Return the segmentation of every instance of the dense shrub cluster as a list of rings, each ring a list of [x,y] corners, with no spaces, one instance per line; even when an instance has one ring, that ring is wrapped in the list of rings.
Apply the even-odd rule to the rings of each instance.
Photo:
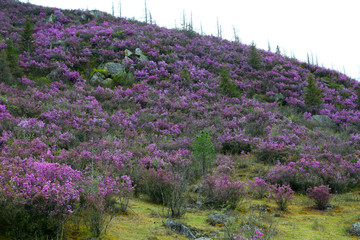
[[[236,208],[238,203],[245,197],[246,191],[244,182],[240,181],[231,180],[230,176],[228,174],[221,172],[217,172],[213,175],[208,175],[204,177],[203,182],[203,191],[206,197],[206,203],[212,206],[217,207],[223,207]]]
[[[323,210],[327,208],[332,197],[331,193],[330,195],[330,190],[329,186],[321,185],[318,187],[316,187],[307,189],[307,197],[308,197],[314,200],[316,208],[320,210]]]
[[[116,213],[126,212],[131,195],[145,195],[152,201],[168,207],[171,216],[180,217],[185,213],[186,205],[184,194],[189,184],[204,175],[202,193],[209,204],[218,207],[226,205],[234,208],[245,194],[245,184],[232,178],[233,164],[226,158],[217,157],[216,153],[236,154],[251,153],[261,162],[275,164],[264,179],[256,178],[249,183],[254,197],[259,198],[266,196],[268,184],[281,184],[271,190],[273,198],[279,203],[279,207],[284,209],[292,195],[291,189],[305,193],[309,188],[318,191],[317,186],[328,185],[334,193],[347,191],[359,183],[359,154],[355,147],[359,145],[360,113],[358,105],[359,86],[357,82],[338,72],[308,64],[237,42],[226,41],[216,37],[185,33],[102,14],[96,15],[88,11],[71,11],[48,8],[6,0],[0,0],[0,145],[0,222],[8,227],[13,238],[28,239],[30,235],[42,238],[53,238],[62,232],[66,219],[83,215],[83,222],[94,237],[99,237],[106,229],[106,225]],[[109,76],[100,66],[110,62],[120,63],[125,70],[110,78],[108,84],[90,84],[94,71]],[[210,173],[214,164],[219,166],[216,172]]]

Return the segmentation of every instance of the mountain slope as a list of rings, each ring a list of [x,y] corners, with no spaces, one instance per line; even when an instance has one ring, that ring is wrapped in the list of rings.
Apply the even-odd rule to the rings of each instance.
[[[236,209],[239,199],[256,195],[243,181],[258,177],[264,179],[267,187],[273,184],[286,184],[299,193],[306,193],[308,188],[328,184],[333,194],[353,191],[359,183],[359,127],[360,119],[358,82],[338,72],[309,64],[237,42],[233,42],[210,36],[202,36],[189,30],[172,30],[127,19],[119,19],[98,11],[59,10],[6,0],[0,0],[0,44],[2,67],[0,90],[0,147],[0,187],[2,210],[7,213],[0,220],[12,238],[25,239],[30,236],[56,236],[69,221],[89,226],[86,234],[96,236],[103,234],[103,223],[111,216],[127,210],[128,199],[134,195],[168,207],[172,215],[182,215],[187,207],[196,207],[196,199],[201,198],[204,206],[218,208],[226,205]],[[209,134],[216,157],[200,158],[195,154],[194,139],[203,130]],[[201,183],[204,188],[198,193],[190,192],[192,186]],[[318,105],[308,101],[309,96],[318,100]],[[38,219],[38,225],[29,224],[29,219]],[[205,156],[210,150],[198,150]],[[94,223],[94,215],[103,220]],[[205,172],[207,163],[213,170]],[[322,94],[310,95],[317,90]],[[312,89],[309,83],[314,78]]]

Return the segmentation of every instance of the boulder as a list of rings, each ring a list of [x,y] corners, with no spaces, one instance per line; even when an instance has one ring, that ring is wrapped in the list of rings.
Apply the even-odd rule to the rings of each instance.
[[[353,235],[358,236],[360,236],[360,222],[355,222],[357,223],[354,223],[350,229],[350,231]]]
[[[165,223],[165,227],[166,227],[174,232],[183,236],[190,239],[196,239],[196,238],[189,228],[182,224],[178,222],[174,221],[170,219],[166,219]]]
[[[326,115],[313,115],[312,117],[313,121],[319,124],[320,126],[325,127],[333,127],[334,125],[334,123],[331,118]]]
[[[212,238],[202,237],[198,238],[195,240],[214,240]]]
[[[114,81],[110,78],[107,78],[100,83],[102,87],[109,88],[112,86],[113,82]]]
[[[65,49],[63,50],[68,50],[69,46],[69,42],[68,44],[67,42],[63,40],[58,40],[60,41],[52,41],[51,43],[51,47],[49,48],[53,49],[51,48],[62,47]]]
[[[140,48],[136,48],[135,50],[135,54],[139,56],[143,55],[143,53],[141,49]]]
[[[130,57],[133,53],[129,50],[127,49],[123,52],[125,52],[125,57]]]
[[[99,85],[107,78],[104,75],[98,72],[95,72],[91,78],[90,80],[90,84],[95,85]]]
[[[106,63],[104,67],[105,67],[106,70],[108,75],[111,77],[113,77],[119,74],[119,73],[124,71],[125,69],[125,68],[122,64],[113,62],[109,62],[107,63]]]
[[[103,16],[104,14],[104,12],[97,10],[90,10],[89,13],[95,17],[97,19]]]
[[[143,62],[148,62],[149,60],[148,59],[145,55],[141,55],[139,58],[140,61]]]
[[[223,224],[227,223],[230,219],[229,218],[226,214],[220,213],[213,213],[211,214],[210,214],[207,220],[207,222],[211,225],[215,226],[217,224]]]
[[[57,16],[55,14],[51,14],[47,20],[46,19],[46,23],[54,24],[57,20]]]

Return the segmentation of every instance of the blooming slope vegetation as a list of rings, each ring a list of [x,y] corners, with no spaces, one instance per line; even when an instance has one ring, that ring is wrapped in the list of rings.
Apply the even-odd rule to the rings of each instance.
[[[171,30],[131,20],[115,18],[104,13],[93,11],[73,11],[48,8],[6,0],[0,0],[0,49],[4,63],[0,86],[0,207],[3,213],[0,219],[8,225],[13,238],[26,239],[28,235],[53,236],[61,232],[65,222],[72,216],[81,216],[95,237],[103,232],[107,216],[126,210],[129,198],[135,193],[147,195],[153,202],[167,205],[175,217],[183,214],[174,192],[186,189],[184,184],[202,179],[208,195],[204,200],[216,206],[227,204],[233,207],[245,192],[245,183],[232,178],[237,163],[222,155],[253,154],[259,161],[271,166],[271,171],[256,178],[263,186],[281,184],[303,194],[310,188],[328,185],[333,193],[349,191],[359,183],[360,172],[359,151],[360,137],[358,133],[360,126],[359,89],[358,82],[338,72],[292,59],[277,53],[260,50],[253,51],[251,46],[211,36],[203,36],[188,30]],[[193,153],[193,139],[202,130],[208,133],[218,157],[207,163],[216,168],[215,172],[202,168],[202,164]],[[315,86],[321,93],[318,105],[311,105],[307,100],[309,78],[315,79]],[[122,65],[122,71],[113,77],[103,65],[110,62]],[[96,73],[105,76],[103,82],[90,82]]]

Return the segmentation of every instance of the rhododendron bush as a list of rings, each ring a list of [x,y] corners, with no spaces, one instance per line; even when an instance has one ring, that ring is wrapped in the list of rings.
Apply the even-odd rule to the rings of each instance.
[[[104,13],[98,15],[91,11],[60,10],[7,0],[0,0],[0,50],[9,66],[7,75],[14,78],[0,80],[0,201],[1,221],[12,227],[13,238],[26,239],[32,235],[53,237],[62,230],[67,218],[84,213],[84,221],[94,237],[99,237],[106,229],[106,224],[114,214],[127,211],[130,197],[144,195],[152,201],[170,208],[174,215],[182,216],[184,197],[175,191],[187,192],[189,184],[200,180],[205,201],[216,207],[227,206],[234,208],[246,194],[245,183],[235,178],[239,159],[247,154],[260,163],[266,163],[270,171],[247,183],[253,198],[263,198],[269,191],[277,202],[288,199],[278,207],[285,209],[293,191],[305,193],[310,188],[309,196],[324,203],[329,194],[349,191],[359,183],[359,154],[360,135],[359,83],[339,72],[299,61],[279,54],[257,49],[257,64],[250,63],[249,56],[255,49],[245,44],[197,34],[188,35],[181,31],[163,28],[152,24],[148,25],[124,18],[116,18]],[[314,110],[305,99],[309,75],[321,95]],[[30,46],[24,48],[24,30],[28,18],[32,27]],[[105,63],[121,64],[121,72],[112,77]],[[206,140],[198,143],[199,133],[206,133]],[[105,78],[99,82],[93,79],[97,73]],[[41,219],[38,223],[30,223],[32,218]]]

